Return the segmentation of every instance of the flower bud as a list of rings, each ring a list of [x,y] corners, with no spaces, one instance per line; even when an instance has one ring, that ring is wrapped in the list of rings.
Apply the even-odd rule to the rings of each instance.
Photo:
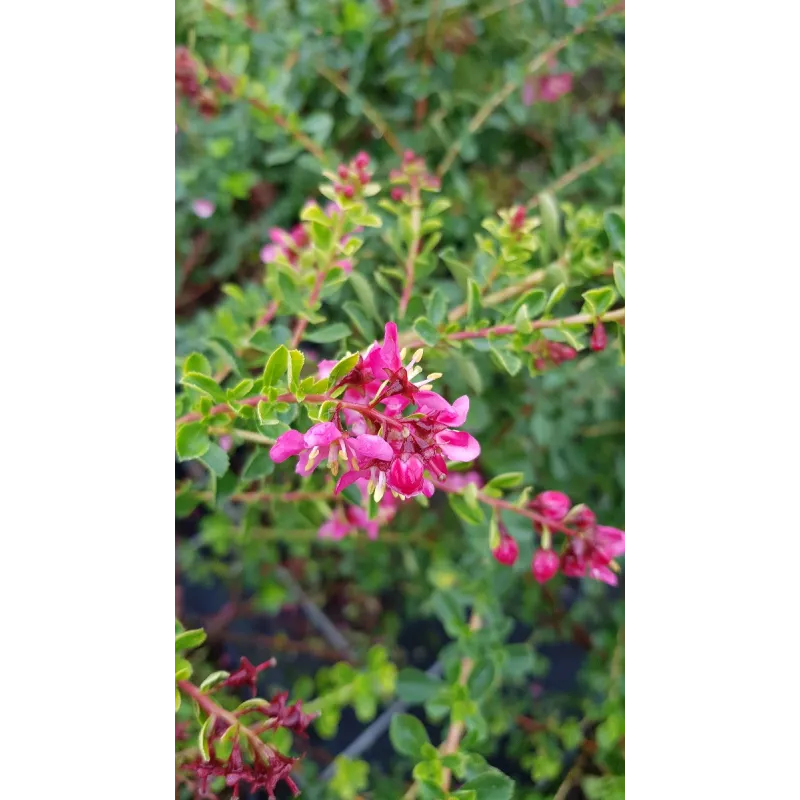
[[[346,180],[349,175],[349,171],[346,165],[340,164],[337,169],[337,173],[342,180]]]
[[[571,504],[569,497],[563,493],[556,491],[545,491],[536,496],[531,503],[531,508],[535,511],[553,522],[561,522],[569,511]]]
[[[559,564],[559,558],[557,554],[551,550],[538,549],[534,554],[532,561],[531,567],[533,575],[536,581],[542,584],[548,581],[558,572]]]
[[[502,533],[500,545],[492,551],[493,557],[500,563],[507,566],[512,566],[517,560],[519,549],[515,539],[506,533]]]
[[[607,344],[607,334],[604,326],[602,322],[598,321],[595,325],[590,338],[590,347],[592,351],[597,352],[603,351]]]
[[[368,154],[364,151],[360,151],[356,156],[353,162],[355,167],[359,170],[364,170],[368,166],[370,162],[370,158]]]
[[[399,187],[394,187],[391,191],[391,196],[392,200],[396,201],[400,201],[404,198],[405,194],[404,190]]]

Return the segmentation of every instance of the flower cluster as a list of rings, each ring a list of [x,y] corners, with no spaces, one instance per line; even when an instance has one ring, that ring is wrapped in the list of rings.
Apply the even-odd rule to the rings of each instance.
[[[563,73],[552,73],[541,76],[535,76],[527,79],[523,88],[523,101],[525,105],[530,105],[537,101],[548,103],[554,102],[563,96],[571,92],[573,87],[573,75],[570,71]],[[552,60],[550,66],[555,67]]]
[[[213,117],[218,113],[219,102],[215,91],[207,86],[201,86],[199,78],[199,65],[186,47],[176,47],[175,54],[175,69],[176,105],[181,96],[194,105],[203,116],[208,118]],[[218,79],[218,86],[223,92],[229,87]]]
[[[541,371],[545,370],[548,366],[558,366],[567,361],[577,358],[577,351],[569,345],[552,341],[542,338],[529,347],[534,354],[534,365],[537,370]]]
[[[535,514],[534,529],[541,537],[541,546],[534,554],[531,567],[534,578],[541,583],[547,582],[559,572],[569,577],[588,577],[616,587],[618,581],[616,573],[619,568],[614,559],[624,554],[625,546],[625,533],[617,528],[597,524],[596,516],[587,506],[582,504],[572,507],[569,496],[557,491],[546,491],[536,496],[529,504],[529,509]],[[492,551],[496,560],[505,565],[512,565],[517,561],[518,547],[516,542],[501,525],[501,543]],[[565,535],[564,546],[559,554],[552,547],[553,530]]]
[[[297,268],[302,254],[308,249],[311,241],[309,230],[310,222],[299,222],[290,229],[286,230],[275,226],[269,230],[270,243],[263,246],[260,252],[261,261],[266,264],[271,264],[281,258],[288,262],[293,267]],[[329,201],[322,210],[328,218],[333,219],[337,215],[342,213],[342,209],[335,203]],[[341,267],[348,275],[352,271],[353,263],[351,259],[345,258],[334,261],[334,266]],[[340,240],[341,244],[345,244],[352,234],[344,234]],[[317,206],[316,201],[310,200],[303,207]],[[356,227],[352,232],[359,232],[363,229]]]
[[[337,167],[336,174],[338,178],[338,182],[334,184],[334,191],[339,195],[348,199],[359,197],[363,194],[363,187],[370,183],[372,175],[370,168],[370,158],[368,154],[362,151],[348,164],[341,164]]]
[[[401,168],[391,170],[389,176],[392,185],[391,198],[396,201],[404,201],[416,195],[418,197],[420,191],[439,192],[442,183],[438,177],[429,173],[423,158],[418,156],[412,150],[406,150],[403,156]]]
[[[469,398],[465,395],[450,403],[430,388],[432,382],[442,376],[436,372],[417,382],[412,381],[423,371],[419,363],[424,352],[418,349],[407,363],[403,364],[406,353],[398,349],[397,326],[391,322],[386,324],[383,346],[375,342],[331,391],[344,390],[332,421],[316,423],[304,435],[292,429],[281,435],[269,453],[277,464],[293,456],[299,456],[296,471],[306,477],[324,462],[335,476],[342,461],[345,471],[337,483],[336,493],[362,479],[367,479],[367,489],[379,503],[388,488],[395,497],[405,499],[421,494],[430,497],[435,488],[424,472],[443,482],[448,476],[447,461],[470,462],[480,455],[480,445],[469,433],[453,430],[465,423],[469,408]],[[416,408],[409,415],[402,414],[412,406]]]
[[[240,658],[240,665],[238,669],[227,677],[221,686],[231,688],[236,688],[245,685],[250,686],[254,698],[257,692],[257,677],[259,673],[266,669],[275,665],[275,659],[271,659],[258,665],[254,665],[245,657]]]

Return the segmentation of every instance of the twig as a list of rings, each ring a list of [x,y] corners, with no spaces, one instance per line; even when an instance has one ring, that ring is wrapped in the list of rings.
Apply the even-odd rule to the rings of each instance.
[[[397,155],[402,155],[403,149],[386,121],[374,107],[362,96],[357,95],[348,82],[337,73],[324,66],[317,66],[317,72],[325,78],[343,94],[350,99],[361,105],[364,114],[370,121]]]
[[[465,133],[455,139],[436,171],[440,177],[446,173],[461,150],[467,135],[475,133],[489,117],[521,84],[521,80],[510,80],[498,91],[489,97],[472,118]],[[525,77],[533,75],[543,67],[547,65],[549,61],[576,38],[598,23],[612,15],[624,11],[624,1],[610,7],[589,20],[583,25],[577,27],[568,34],[555,42],[542,53],[529,63],[523,73]]]
[[[576,180],[597,167],[613,155],[620,151],[618,147],[609,147],[599,152],[593,156],[577,165],[547,186],[535,197],[526,205],[529,211],[538,206],[541,194],[548,193],[557,193]]]

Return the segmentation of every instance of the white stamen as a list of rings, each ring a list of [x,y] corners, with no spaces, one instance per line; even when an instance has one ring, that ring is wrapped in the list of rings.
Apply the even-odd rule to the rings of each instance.
[[[405,347],[400,351],[399,355],[400,361],[404,361],[405,358],[407,353],[407,348]]]
[[[319,448],[320,447],[316,446],[309,452],[309,454],[308,458],[309,462],[316,458],[316,457],[319,453]]]
[[[421,361],[424,352],[423,348],[418,348],[413,355],[412,360],[413,363],[417,363],[417,362]]]
[[[411,432],[409,428],[409,427],[404,425],[402,429],[402,433],[403,437],[407,439],[410,436]]]
[[[412,379],[423,372],[423,368],[419,365],[415,365],[407,371],[407,378]]]
[[[434,381],[442,377],[444,373],[437,372],[435,372],[428,375],[426,381]]]
[[[380,485],[375,489],[374,495],[375,503],[379,503],[384,496],[386,487],[384,482],[384,484]]]

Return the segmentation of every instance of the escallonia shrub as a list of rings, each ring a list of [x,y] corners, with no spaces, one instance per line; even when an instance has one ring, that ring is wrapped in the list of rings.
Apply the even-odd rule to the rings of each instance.
[[[264,231],[262,285],[253,287],[225,286],[228,298],[193,341],[201,346],[182,357],[176,403],[176,452],[189,477],[175,491],[179,517],[201,506],[213,512],[218,523],[233,506],[248,509],[236,533],[207,542],[218,557],[241,548],[243,574],[271,558],[251,535],[266,517],[290,544],[298,515],[313,521],[315,537],[340,545],[363,537],[378,559],[383,535],[412,539],[425,520],[435,519],[432,557],[425,572],[412,565],[426,607],[438,617],[453,644],[442,655],[443,675],[431,676],[409,667],[398,673],[384,652],[372,653],[365,673],[338,664],[337,680],[305,703],[281,690],[268,700],[257,697],[258,682],[273,660],[254,665],[244,657],[235,672],[213,671],[198,685],[185,652],[202,644],[204,633],[176,628],[176,709],[194,710],[176,726],[179,784],[202,797],[222,790],[263,789],[271,799],[280,784],[293,795],[354,797],[368,784],[360,764],[342,755],[326,796],[309,759],[289,755],[294,737],[304,737],[310,725],[331,736],[344,707],[353,704],[360,721],[374,718],[379,703],[397,695],[406,703],[423,705],[429,722],[447,724],[442,744],[435,747],[419,718],[394,712],[388,734],[398,755],[415,765],[398,793],[375,797],[486,798],[512,797],[513,780],[491,765],[491,743],[520,729],[522,716],[495,701],[530,679],[538,668],[531,647],[509,640],[514,623],[503,608],[503,595],[532,583],[542,592],[562,578],[617,586],[625,532],[602,521],[609,508],[601,496],[571,498],[557,485],[531,486],[523,470],[502,471],[504,457],[522,465],[533,456],[491,425],[493,417],[530,417],[530,384],[558,380],[559,371],[580,376],[599,358],[621,361],[624,353],[624,216],[621,209],[577,208],[546,194],[487,218],[473,241],[442,245],[442,217],[453,208],[422,156],[407,150],[381,181],[372,158],[364,151],[325,173],[319,197],[308,199],[294,228]],[[614,752],[621,738],[618,648],[611,642],[612,674],[593,679],[595,688],[613,699],[589,705],[583,718],[553,717],[542,727],[533,755],[523,747],[518,759],[540,782],[555,779],[563,763],[553,753],[596,735],[606,777],[620,775]],[[184,64],[186,95],[197,95],[189,63]],[[224,694],[245,689],[253,696],[238,702]],[[464,534],[460,542],[448,533],[461,523]]]

